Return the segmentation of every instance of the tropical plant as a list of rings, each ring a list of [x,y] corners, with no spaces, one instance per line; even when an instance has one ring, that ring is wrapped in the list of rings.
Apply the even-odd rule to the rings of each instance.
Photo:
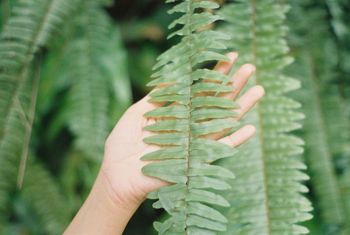
[[[135,101],[151,89],[145,86],[152,72],[151,67],[155,63],[151,86],[162,87],[151,94],[152,102],[166,104],[146,114],[158,121],[148,127],[155,135],[144,140],[148,143],[159,145],[160,149],[142,158],[152,162],[144,168],[144,173],[175,183],[150,194],[150,198],[159,199],[152,205],[159,210],[151,209],[152,201],[145,201],[129,224],[124,234],[156,234],[151,227],[152,220],[159,234],[257,234],[261,235],[306,234],[308,228],[311,235],[348,235],[350,211],[350,81],[350,43],[349,4],[347,0],[237,0],[228,2],[205,0],[170,0],[165,5],[161,1],[125,0],[116,1],[106,0],[2,0],[0,7],[0,234],[61,234],[87,195],[95,179],[103,153],[104,138],[131,102],[131,85]],[[227,83],[229,77],[208,69],[212,62],[226,58],[222,53],[234,50],[240,52],[236,67],[246,63],[255,63],[257,70],[248,87],[258,84],[265,87],[266,96],[241,124],[255,124],[258,133],[250,142],[236,149],[229,148],[205,137],[207,133],[236,128],[238,124],[230,119],[234,114],[235,103],[221,98],[221,94],[231,90]],[[311,206],[309,199],[314,203],[313,217],[310,221]],[[287,32],[291,51],[286,43]],[[156,59],[165,48],[169,49]],[[168,40],[163,36],[169,34]]]
[[[232,38],[229,45],[240,53],[240,60],[244,63],[248,62],[256,65],[255,78],[251,80],[251,84],[258,84],[264,86],[266,93],[265,97],[247,117],[246,122],[255,124],[258,134],[247,144],[239,149],[239,153],[236,157],[223,160],[222,165],[228,166],[236,175],[236,179],[231,182],[232,189],[229,196],[231,207],[226,213],[229,223],[227,234],[305,234],[309,231],[299,223],[310,219],[311,203],[300,193],[305,193],[309,190],[301,183],[309,178],[303,171],[307,168],[300,159],[300,155],[303,151],[303,141],[290,133],[302,126],[297,122],[305,116],[299,110],[300,104],[285,94],[300,87],[299,82],[292,78],[285,75],[283,71],[286,66],[292,62],[292,58],[287,55],[289,49],[285,39],[287,28],[284,23],[286,11],[288,7],[273,0],[261,1],[250,1],[238,1],[228,5],[222,10],[222,14],[228,23],[223,26],[223,31],[232,33]]]
[[[0,41],[1,45],[0,52],[1,56],[0,63],[0,78],[1,88],[0,93],[1,97],[0,110],[0,168],[1,166],[0,175],[3,180],[0,186],[0,211],[5,211],[9,192],[13,191],[16,185],[14,181],[18,172],[17,167],[20,165],[18,183],[21,184],[26,160],[29,150],[29,145],[31,133],[31,127],[33,123],[38,85],[38,73],[33,62],[34,55],[40,52],[41,47],[45,46],[54,31],[62,24],[64,19],[70,12],[75,3],[74,1],[70,4],[66,1],[56,0],[51,1],[19,1],[13,8],[13,14],[7,21],[2,32]]]
[[[1,88],[0,93],[0,175],[2,179],[0,186],[0,234],[11,234],[21,231],[36,234],[60,234],[65,227],[91,186],[102,156],[104,139],[115,120],[129,104],[131,99],[129,82],[126,74],[125,53],[121,47],[120,36],[118,30],[105,13],[102,7],[109,2],[52,0],[28,1],[18,0],[5,3],[1,5],[3,15],[10,18],[3,17],[4,24],[0,39],[0,84]],[[53,168],[40,162],[43,157],[42,148],[50,149],[46,153],[48,160],[60,155],[73,156],[74,151],[79,158],[80,164],[61,169]],[[76,137],[72,150],[52,148],[67,125]],[[66,178],[67,173],[73,176],[73,172],[82,172],[86,175],[83,185],[74,177]],[[41,126],[52,114],[56,114],[47,129],[43,130]],[[56,100],[63,92],[68,98],[57,107]],[[63,187],[53,175],[62,172]],[[83,141],[90,149],[80,147],[79,143]],[[80,187],[81,193],[76,193],[76,187]],[[70,196],[65,196],[65,192],[71,192]],[[80,118],[67,118],[76,115]],[[84,7],[81,12],[77,6]],[[16,180],[20,190],[16,189]],[[69,208],[63,209],[63,203]],[[90,17],[94,16],[93,25]],[[66,159],[70,164],[74,161]],[[41,138],[41,134],[48,138]],[[66,198],[70,199],[66,205]]]
[[[168,37],[181,36],[180,42],[175,45],[161,55],[154,67],[157,71],[153,74],[154,80],[148,85],[161,87],[151,94],[151,102],[160,103],[166,103],[166,105],[144,114],[149,117],[158,119],[155,124],[149,125],[145,129],[157,133],[153,136],[145,138],[145,143],[160,145],[161,149],[143,156],[143,160],[151,160],[157,162],[150,163],[142,169],[146,175],[156,177],[175,184],[164,187],[150,194],[150,199],[159,199],[154,205],[155,208],[162,208],[171,216],[162,222],[156,222],[154,225],[159,234],[215,234],[219,231],[226,231],[226,218],[217,210],[212,207],[216,205],[225,207],[230,205],[226,199],[213,190],[226,190],[230,187],[224,180],[233,178],[233,173],[222,167],[211,164],[216,160],[232,156],[235,152],[232,148],[216,141],[204,138],[205,135],[212,134],[236,127],[237,123],[231,118],[236,114],[231,110],[238,107],[233,101],[218,96],[231,91],[227,76],[215,71],[200,67],[206,62],[228,59],[216,51],[226,49],[223,40],[228,39],[225,33],[202,29],[222,18],[210,12],[220,6],[212,1],[196,1],[188,0],[177,3],[168,13],[180,13],[179,17],[170,24],[170,28],[179,27]]]
[[[298,22],[304,15],[311,1],[292,2],[293,8],[290,16],[294,18],[292,26],[294,35],[291,39],[294,49],[294,54],[298,55],[298,60],[292,67],[290,73],[300,77],[303,87],[297,94],[298,100],[303,103],[303,110],[306,116],[303,136],[306,142],[306,149],[305,160],[309,167],[312,186],[316,199],[316,204],[324,229],[324,234],[349,234],[349,214],[350,164],[350,149],[349,120],[347,116],[345,102],[339,86],[335,81],[337,77],[338,60],[327,55],[337,55],[335,40],[332,40],[331,29],[327,22],[326,8],[319,6],[308,11],[308,23],[317,22],[325,22],[325,24],[319,24],[310,30],[308,25]],[[317,44],[313,43],[315,37],[320,37]]]

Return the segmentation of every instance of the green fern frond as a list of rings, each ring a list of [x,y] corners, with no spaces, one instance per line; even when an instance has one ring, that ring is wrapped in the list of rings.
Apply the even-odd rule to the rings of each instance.
[[[0,63],[0,96],[2,97],[0,103],[0,143],[5,136],[5,126],[7,126],[9,119],[10,109],[14,107],[14,102],[18,94],[19,88],[26,78],[25,74],[35,54],[41,47],[45,46],[53,31],[60,27],[63,23],[64,18],[68,15],[73,4],[66,0],[56,0],[48,1],[44,0],[34,1],[28,1],[20,0],[13,9],[12,14],[5,26],[0,37],[0,52],[1,56]]]
[[[24,182],[23,188],[21,192],[23,198],[31,207],[40,219],[41,225],[44,228],[45,234],[55,235],[62,234],[70,219],[73,211],[68,208],[65,198],[62,195],[57,184],[47,170],[41,165],[31,160],[29,160]]]
[[[337,67],[337,61],[328,55],[337,55],[336,50],[336,46],[326,22],[328,21],[327,13],[323,7],[315,7],[311,10],[307,8],[309,3],[302,1],[293,1],[293,9],[291,13],[293,34],[295,35],[291,40],[295,45],[294,49],[298,57],[297,63],[290,68],[292,73],[302,78],[303,88],[297,94],[298,99],[303,102],[303,109],[307,117],[304,124],[305,128],[306,152],[305,158],[310,168],[311,182],[315,192],[316,200],[316,204],[320,212],[324,228],[325,234],[349,234],[350,230],[349,220],[350,212],[349,208],[350,186],[350,136],[349,132],[350,128],[349,121],[346,112],[346,105],[340,94],[338,85],[334,81],[336,77]],[[305,20],[306,11],[308,25],[300,24],[300,19]],[[293,39],[303,34],[302,39],[298,44]],[[315,36],[319,37],[318,43],[314,43]],[[312,29],[308,26],[310,23],[315,25]]]
[[[247,117],[245,122],[253,124],[257,127],[257,134],[249,143],[239,149],[240,155],[231,159],[225,159],[221,164],[227,166],[235,173],[236,179],[231,183],[232,189],[229,195],[231,207],[226,213],[229,223],[228,232],[223,234],[257,234],[261,235],[302,234],[307,234],[308,230],[303,226],[297,224],[311,218],[308,212],[312,210],[311,204],[302,194],[309,190],[301,182],[310,179],[303,171],[307,168],[300,159],[300,155],[303,151],[303,141],[288,133],[301,127],[298,121],[305,116],[298,111],[300,104],[285,94],[300,87],[299,82],[285,75],[283,69],[293,60],[286,55],[289,49],[285,39],[287,28],[284,23],[287,7],[280,5],[277,1],[271,0],[260,1],[252,0],[245,0],[227,5],[221,12],[225,19],[229,22],[224,26],[223,31],[232,33],[231,46],[240,53],[240,61],[244,63],[253,63],[256,67],[255,77],[250,80],[251,85],[262,85],[265,89],[266,94],[263,99]]]
[[[174,183],[172,186],[163,187],[148,196],[153,199],[159,199],[154,204],[154,208],[163,208],[171,216],[163,222],[156,222],[154,225],[159,234],[216,234],[220,231],[225,231],[227,219],[213,206],[227,207],[230,203],[216,191],[226,190],[231,188],[225,180],[233,178],[233,174],[226,168],[211,164],[217,160],[235,155],[235,150],[224,144],[202,137],[205,135],[236,127],[237,123],[232,119],[234,115],[231,110],[238,107],[233,101],[224,98],[219,95],[229,92],[232,88],[226,82],[228,77],[218,72],[201,68],[202,64],[210,61],[227,60],[226,57],[216,51],[226,49],[224,41],[230,38],[225,34],[210,30],[201,30],[206,26],[220,20],[219,16],[212,14],[210,10],[218,8],[218,4],[210,1],[199,1],[187,0],[178,2],[169,12],[181,15],[168,27],[177,29],[168,37],[181,36],[180,42],[159,56],[158,61],[154,67],[152,86],[165,85],[151,94],[151,102],[158,103],[166,103],[164,106],[145,114],[148,118],[157,118],[158,122],[145,128],[157,134],[144,139],[145,143],[161,146],[160,150],[144,155],[143,159],[156,161],[145,166],[142,171],[147,175]],[[207,92],[205,96],[199,95]]]
[[[0,98],[0,173],[2,180],[0,187],[0,211],[3,211],[6,207],[7,194],[12,191],[16,184],[14,181],[18,173],[18,166],[21,158],[25,160],[29,146],[32,121],[34,114],[33,106],[32,105],[36,96],[36,91],[37,87],[33,81],[39,78],[32,78],[31,64],[34,57],[41,47],[45,46],[53,31],[62,25],[64,17],[68,15],[72,6],[68,2],[63,0],[43,1],[26,1],[20,0],[13,8],[11,15],[3,29],[0,38]],[[22,162],[22,167],[26,163]]]
[[[331,1],[333,0],[325,0],[324,2],[328,7],[331,17],[331,24],[335,34],[341,40],[345,39],[348,36],[350,36],[349,30],[349,26],[345,20],[346,11],[341,8],[345,8],[345,3],[340,2],[342,1],[337,0]]]
[[[340,103],[334,90],[329,85],[324,92],[315,72],[313,62],[309,55],[304,55],[304,58],[300,59],[302,64],[294,66],[304,78],[303,83],[304,91],[297,94],[309,102],[303,102],[303,109],[307,117],[305,121],[305,130],[304,137],[306,141],[306,160],[310,169],[311,181],[315,192],[317,204],[321,213],[321,217],[324,223],[326,230],[326,234],[348,234],[340,232],[345,228],[344,226],[347,220],[346,213],[346,199],[349,198],[349,183],[347,186],[338,181],[335,164],[338,160],[339,169],[343,179],[346,180],[346,165],[349,165],[349,161],[343,151],[345,146],[350,142],[339,141],[344,133],[344,128],[346,128],[341,121],[342,116],[339,107]],[[332,135],[333,131],[338,131],[337,136]]]
[[[338,82],[342,97],[345,98],[347,103],[349,103],[350,99],[350,67],[348,62],[350,59],[350,48],[349,44],[350,40],[350,27],[349,23],[350,18],[348,12],[348,3],[343,0],[333,0],[335,1],[327,0],[322,1],[327,7],[327,11],[329,14],[330,20],[324,23],[330,24],[331,28],[332,28],[333,38],[337,45],[338,69],[337,71],[338,75],[337,82]],[[348,104],[347,108],[348,115],[350,118],[350,108]]]
[[[126,108],[130,101],[130,86],[126,76],[126,72],[122,70],[125,63],[123,60],[124,52],[120,46],[120,38],[118,34],[116,26],[111,23],[101,6],[93,1],[86,1],[84,4],[84,12],[78,17],[77,24],[77,28],[84,27],[79,31],[80,35],[72,42],[69,57],[70,62],[66,72],[72,83],[69,99],[68,116],[67,118],[69,126],[76,137],[76,147],[92,159],[97,160],[101,159],[103,152],[104,142],[110,128],[109,112],[110,98],[112,95],[114,103],[116,98],[120,99],[120,105],[122,109]],[[119,115],[119,113],[112,116]]]
[[[21,159],[25,159],[28,152],[32,121],[32,117],[26,114],[32,113],[35,101],[38,77],[34,75],[35,79],[29,79],[25,84],[21,86],[19,92],[21,95],[16,98],[14,107],[10,109],[10,113],[8,115],[8,119],[5,131],[10,134],[6,134],[0,143],[0,176],[2,180],[0,184],[0,205],[1,217],[6,215],[5,211],[6,211],[10,194],[13,192],[16,186],[16,181],[19,171],[19,167]],[[27,72],[27,76],[32,76],[32,71]]]

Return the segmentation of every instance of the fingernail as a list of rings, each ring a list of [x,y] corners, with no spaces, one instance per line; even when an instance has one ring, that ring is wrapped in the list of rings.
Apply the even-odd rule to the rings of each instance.
[[[250,64],[245,64],[244,66],[246,67],[243,69],[248,70],[246,71],[250,74],[249,75],[253,74],[256,70],[256,67],[254,65]]]
[[[231,52],[226,55],[229,57],[230,61],[234,62],[238,57],[238,53],[236,52]]]
[[[249,68],[251,73],[254,73],[256,71],[256,67],[254,65],[250,64],[249,63]]]

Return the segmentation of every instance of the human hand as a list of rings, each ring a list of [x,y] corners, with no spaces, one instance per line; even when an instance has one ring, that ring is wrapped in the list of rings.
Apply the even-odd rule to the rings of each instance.
[[[147,96],[133,105],[126,111],[109,136],[105,145],[105,153],[100,175],[106,182],[111,199],[113,201],[119,205],[124,205],[127,207],[138,207],[148,193],[169,183],[154,178],[146,176],[142,173],[141,168],[148,163],[139,159],[147,153],[157,150],[159,147],[153,145],[149,145],[143,142],[144,137],[152,135],[150,132],[144,130],[144,127],[155,121],[154,120],[145,118],[143,114],[158,107],[157,105],[148,102],[149,96]],[[237,72],[233,75],[231,79],[233,86],[232,93],[227,95],[227,99],[236,99],[240,107],[236,120],[242,117],[264,96],[264,89],[260,86],[254,86],[237,99],[240,92],[247,82],[249,77],[254,73],[255,69],[254,65],[246,64],[239,68]],[[235,147],[247,141],[255,132],[254,126],[250,125],[246,125],[229,136],[223,137],[224,133],[217,135],[208,136],[208,138],[212,138],[229,145]],[[237,53],[228,53],[231,62],[219,62],[214,69],[227,75],[237,58]]]

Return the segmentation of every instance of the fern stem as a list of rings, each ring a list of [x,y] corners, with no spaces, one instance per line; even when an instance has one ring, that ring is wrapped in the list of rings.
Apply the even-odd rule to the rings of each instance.
[[[39,60],[34,64],[37,64],[34,69],[32,87],[31,91],[30,102],[27,121],[27,125],[25,125],[26,132],[23,143],[22,150],[18,172],[17,183],[17,188],[22,189],[25,172],[26,167],[28,159],[29,146],[31,137],[33,122],[34,122],[35,114],[37,99],[39,85],[40,77],[40,71],[41,59],[37,59]]]
[[[264,138],[261,133],[264,133],[262,122],[262,118],[260,102],[256,106],[256,112],[258,123],[257,122],[258,130],[257,135],[259,139],[259,145],[260,151],[262,155],[261,158],[262,164],[262,176],[265,187],[264,190],[264,205],[266,213],[267,234],[272,234],[272,231],[270,221],[269,203],[268,200],[269,196],[268,189],[269,191],[268,184],[268,176],[266,166],[267,164],[264,145]],[[251,45],[252,48],[253,64],[257,66],[257,44],[256,40],[257,36],[256,31],[256,16],[257,12],[256,5],[256,0],[251,0],[250,3],[252,10],[251,17],[252,25],[251,29],[253,35]],[[260,85],[258,80],[259,76],[259,68],[257,68],[254,77],[254,81],[256,85]]]
[[[324,218],[326,222],[332,221],[337,224],[343,224],[345,216],[344,208],[341,204],[341,196],[340,187],[336,178],[336,174],[333,165],[333,160],[331,159],[332,153],[330,149],[329,142],[327,138],[326,123],[323,117],[326,110],[323,110],[320,98],[318,94],[320,94],[320,89],[317,82],[315,78],[315,67],[312,59],[309,54],[306,59],[309,65],[309,78],[312,91],[311,94],[315,102],[314,106],[318,114],[317,116],[318,128],[319,133],[318,136],[326,153],[315,158],[315,156],[310,156],[307,158],[311,171],[315,171],[315,179],[317,182],[315,186],[316,192],[320,197],[319,199],[322,204],[328,204],[329,206],[326,212],[327,213],[326,218]],[[326,185],[327,190],[318,190],[318,186],[321,187],[321,181],[323,185],[328,182],[330,183]],[[323,180],[318,182],[317,177],[327,175],[327,181]],[[323,192],[327,192],[328,195],[322,195]],[[319,158],[323,156],[325,157],[322,160]]]
[[[186,196],[184,200],[186,206],[185,211],[189,210],[188,209],[188,203],[185,201],[189,192],[189,183],[190,179],[189,175],[189,171],[191,167],[190,160],[191,153],[192,133],[191,122],[192,124],[192,90],[193,80],[192,76],[193,70],[193,65],[191,56],[189,56],[188,61],[189,59],[189,64],[191,69],[190,74],[189,90],[190,96],[187,112],[188,112],[188,139],[187,146],[188,146],[186,158],[186,179],[187,177],[186,186]],[[187,25],[191,25],[192,19],[192,11],[193,13],[192,5],[193,1],[192,0],[188,0],[187,11],[187,16],[186,23]],[[189,51],[191,50],[192,44],[191,40],[192,30],[189,26],[188,31],[186,37],[187,46]],[[187,225],[188,217],[188,213],[186,213],[186,218],[185,220]],[[188,235],[188,229],[186,226],[185,230],[185,234]]]

